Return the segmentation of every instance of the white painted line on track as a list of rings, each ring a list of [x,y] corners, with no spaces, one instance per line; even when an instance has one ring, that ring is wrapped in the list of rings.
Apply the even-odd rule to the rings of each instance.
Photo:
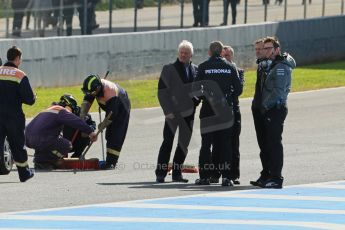
[[[36,230],[36,228],[24,227],[26,228],[1,228],[0,226],[0,230],[23,230],[34,229]],[[41,228],[38,230],[56,230],[56,228]],[[70,230],[65,228],[64,228],[64,230]]]
[[[115,204],[104,205],[101,207],[108,207],[131,208],[140,208],[147,209],[151,208],[156,209],[170,209],[193,210],[205,210],[228,211],[236,211],[259,212],[268,212],[291,213],[299,213],[320,214],[328,214],[345,215],[345,210],[335,210],[313,209],[288,208],[269,208],[247,207],[237,207],[221,206],[189,205],[181,205],[159,204],[142,204],[144,203],[136,204],[117,204],[113,203]]]
[[[226,224],[231,225],[235,224],[239,225],[270,226],[284,226],[305,227],[319,229],[345,230],[345,225],[320,222],[306,222],[284,221],[270,221],[250,220],[212,219],[199,219],[177,218],[142,218],[138,217],[134,218],[118,217],[102,217],[80,216],[31,216],[27,215],[23,216],[16,215],[14,216],[0,216],[0,219],[13,220],[20,220],[59,221],[91,222],[119,222],[136,223],[140,222],[153,223],[184,223],[207,224]]]
[[[205,196],[210,197],[218,197],[235,198],[239,198],[260,199],[269,199],[288,200],[292,200],[313,201],[328,201],[341,202],[345,202],[345,197],[335,197],[315,196],[302,196],[286,195],[282,195],[262,194],[234,194],[226,193],[228,194],[221,193],[223,194],[208,194]]]
[[[306,185],[303,187],[312,188],[319,188],[332,189],[336,189],[345,190],[345,185],[331,185],[333,184],[325,185],[316,185],[310,184],[312,185]]]

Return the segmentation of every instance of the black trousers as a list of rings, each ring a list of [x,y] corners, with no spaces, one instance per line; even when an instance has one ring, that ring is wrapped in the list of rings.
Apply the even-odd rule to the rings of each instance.
[[[237,10],[237,0],[223,0],[224,14],[223,18],[223,22],[226,26],[227,25],[228,17],[228,10],[229,4],[231,5],[232,15],[232,24],[236,24]]]
[[[21,31],[24,14],[25,9],[29,1],[30,0],[12,0],[13,15],[13,33],[17,33],[17,35],[20,35]]]
[[[283,158],[283,152],[282,137],[284,122],[286,118],[288,111],[287,107],[283,107],[279,108],[275,107],[268,111],[264,114],[261,114],[260,109],[256,108],[252,108],[252,110],[256,132],[258,144],[260,149],[260,157],[263,168],[261,172],[261,176],[265,178],[282,178]]]
[[[233,126],[232,129],[232,143],[231,148],[232,146],[231,165],[231,169],[230,173],[231,175],[231,179],[236,179],[240,177],[240,149],[239,151],[240,146],[240,142],[241,124],[241,114],[239,109],[236,111],[234,111],[234,117],[235,121]]]
[[[234,123],[232,127],[231,142],[231,150],[232,148],[231,157],[231,161],[230,178],[232,179],[236,179],[240,177],[240,149],[239,151],[240,144],[241,122],[241,114],[239,109],[235,111],[234,112]],[[211,170],[211,177],[216,178],[220,178],[221,176],[221,172],[217,167],[217,166],[220,162],[220,156],[212,152],[212,161],[214,164],[214,170]]]
[[[63,137],[68,140],[71,141],[72,145],[72,149],[71,152],[73,152],[72,158],[79,158],[83,152],[90,142],[90,140],[88,136],[84,137],[82,136],[81,132],[73,128],[68,126],[64,126],[63,133]]]
[[[16,163],[26,163],[28,159],[27,152],[25,148],[25,138],[24,134],[25,124],[25,118],[23,114],[20,114],[16,116],[0,116],[0,146],[1,152],[4,148],[4,143],[6,136],[12,153],[13,158]]]
[[[72,26],[74,10],[73,5],[68,5],[64,6],[66,7],[63,11],[63,19],[66,24],[66,34],[67,36],[71,36],[72,34]]]
[[[187,117],[176,116],[175,118],[171,119],[166,118],[165,121],[163,133],[163,141],[159,151],[156,171],[155,169],[156,176],[165,177],[167,174],[168,164],[170,159],[173,143],[174,138],[178,127],[179,129],[178,142],[173,159],[173,177],[177,177],[181,175],[181,167],[184,162],[188,152],[188,147],[191,139],[194,120],[194,114]]]
[[[287,107],[283,107],[279,108],[275,107],[268,111],[264,114],[265,122],[264,120],[265,132],[265,147],[267,151],[268,157],[270,159],[270,163],[269,167],[272,178],[282,178],[283,158],[283,151],[282,136],[284,124],[288,111]]]
[[[267,144],[265,145],[265,118],[263,114],[261,113],[260,108],[254,107],[252,107],[252,111],[255,129],[256,132],[257,142],[260,149],[260,158],[262,166],[261,176],[265,178],[271,177],[270,176],[270,159],[268,153],[266,149]]]
[[[196,27],[199,23],[202,26],[207,26],[209,22],[209,4],[210,0],[193,0],[193,8],[194,24]]]
[[[81,30],[81,34],[84,35],[88,35],[92,34],[92,17],[93,12],[91,7],[86,7],[86,24],[84,27],[85,22],[84,21],[84,14],[85,16],[84,9],[84,4],[81,4],[80,7],[77,8],[79,14],[79,18]]]
[[[223,178],[227,178],[231,179],[231,169],[232,147],[232,137],[233,127],[217,131],[205,133],[201,135],[202,140],[200,152],[199,157],[199,175],[201,179],[206,179],[211,177],[215,177],[219,178],[221,174]]]
[[[111,118],[112,122],[106,129],[105,138],[107,142],[106,145],[107,148],[120,152],[124,143],[126,136],[128,128],[130,116],[131,105],[127,93],[123,96],[120,96],[116,99],[115,97],[107,102],[107,106],[108,108],[106,112],[106,117],[112,110],[113,114]]]

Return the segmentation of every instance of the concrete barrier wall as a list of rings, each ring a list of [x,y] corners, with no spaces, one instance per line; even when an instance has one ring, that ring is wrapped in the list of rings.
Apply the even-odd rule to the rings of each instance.
[[[294,56],[298,65],[344,59],[345,55],[345,15],[313,19],[243,25],[227,27],[202,28],[120,34],[109,34],[85,36],[21,39],[8,39],[0,40],[0,55],[5,61],[6,51],[11,45],[16,45],[23,50],[23,63],[21,67],[28,75],[32,84],[36,87],[45,87],[75,85],[79,85],[86,76],[91,73],[97,73],[102,76],[107,70],[111,71],[110,79],[136,79],[148,77],[158,77],[163,65],[176,60],[177,46],[181,40],[186,39],[192,42],[194,46],[194,62],[198,64],[207,59],[207,51],[209,43],[214,40],[219,40],[234,47],[237,65],[243,67],[255,67],[255,62],[253,41],[262,37],[274,35],[280,39],[283,51],[287,51]]]

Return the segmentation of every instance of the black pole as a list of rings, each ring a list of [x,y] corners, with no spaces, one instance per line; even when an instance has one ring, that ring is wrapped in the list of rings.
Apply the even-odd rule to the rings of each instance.
[[[206,16],[207,8],[206,10],[207,5],[207,1],[206,3],[207,0],[203,0],[203,4],[202,2],[203,6],[202,17],[202,26],[205,26],[206,22]]]
[[[9,13],[10,5],[10,1],[8,1],[10,0],[6,1],[5,13],[6,21],[6,38],[9,38]]]
[[[156,29],[160,30],[161,28],[161,0],[158,0],[158,28]]]
[[[306,19],[307,15],[307,0],[304,0],[304,19]]]
[[[264,8],[264,20],[266,23],[267,19],[267,1],[265,1]]]
[[[137,30],[137,7],[136,0],[132,0],[134,1],[134,32],[138,31]]]
[[[285,0],[284,3],[284,20],[288,19],[287,18],[287,0]]]
[[[111,33],[112,33],[112,18],[113,4],[113,0],[109,0],[109,27],[108,32]]]
[[[87,30],[87,0],[84,0],[84,7],[83,12],[84,10],[84,14],[83,23],[84,21],[83,29],[84,33],[83,33],[84,35],[88,33],[86,32]]]
[[[323,0],[322,5],[322,17],[326,16],[325,15],[325,0]]]
[[[183,24],[184,14],[184,0],[181,0],[181,16],[180,23],[180,27],[183,28]]]
[[[62,36],[63,34],[63,21],[64,23],[63,14],[63,6],[64,8],[63,0],[60,0],[59,7],[59,17],[57,31],[58,36]]]
[[[244,24],[248,23],[247,22],[247,18],[248,6],[248,0],[245,0],[244,13]]]

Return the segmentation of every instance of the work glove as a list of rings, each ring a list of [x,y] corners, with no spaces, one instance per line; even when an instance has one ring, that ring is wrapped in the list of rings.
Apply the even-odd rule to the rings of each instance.
[[[84,119],[88,112],[91,106],[91,103],[87,101],[84,100],[81,105],[80,108],[80,118]]]
[[[98,126],[98,131],[102,131],[101,132],[110,124],[111,124],[112,120],[105,119],[105,120],[99,123]]]

